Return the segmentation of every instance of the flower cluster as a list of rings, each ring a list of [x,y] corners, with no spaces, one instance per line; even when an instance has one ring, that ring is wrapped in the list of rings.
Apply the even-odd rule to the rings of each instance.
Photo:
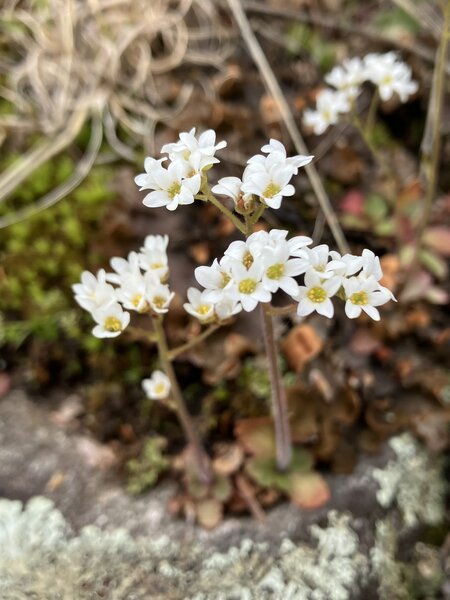
[[[325,245],[310,247],[312,240],[305,236],[296,236],[287,240],[288,231],[273,229],[269,232],[259,231],[249,236],[246,241],[233,241],[220,260],[215,260],[211,266],[200,266],[195,271],[196,280],[204,289],[189,288],[188,293],[189,302],[184,305],[186,311],[204,323],[225,319],[243,310],[249,312],[255,309],[258,304],[270,302],[274,293],[281,290],[298,302],[297,314],[301,316],[309,315],[314,311],[331,318],[335,312],[331,297],[338,296],[345,300],[345,312],[349,318],[356,318],[363,311],[377,321],[380,317],[376,307],[394,298],[390,291],[379,284],[382,274],[379,259],[369,250],[364,250],[361,256],[347,254],[342,256]],[[304,285],[300,285],[295,278],[304,274]]]
[[[226,147],[225,140],[216,144],[216,133],[212,130],[208,130],[200,135],[198,140],[195,136],[195,127],[188,132],[181,133],[178,142],[164,145],[160,151],[169,156],[158,160],[148,156],[144,162],[145,173],[138,175],[135,179],[136,184],[140,186],[140,190],[153,190],[144,197],[143,205],[153,208],[165,206],[168,210],[173,211],[180,205],[192,204],[200,190],[202,182],[202,172],[206,170],[219,161],[215,156],[216,151]],[[166,168],[162,163],[170,160]]]
[[[107,273],[102,269],[95,275],[87,271],[82,273],[81,282],[72,286],[76,300],[81,307],[91,313],[97,324],[92,331],[93,335],[99,338],[116,337],[127,327],[130,321],[130,311],[141,313],[152,313],[158,315],[167,313],[174,294],[166,283],[169,272],[167,254],[168,236],[150,235],[145,238],[144,245],[139,252],[130,252],[127,259],[117,257],[111,258],[111,265],[113,272]]]
[[[344,60],[342,64],[335,67],[325,77],[325,81],[333,88],[325,88],[316,96],[316,110],[306,110],[304,114],[304,123],[312,129],[316,135],[321,135],[329,126],[337,123],[342,115],[351,111],[360,92],[362,84],[367,81],[375,85],[382,100],[387,102],[396,92],[401,102],[405,102],[418,90],[418,83],[412,80],[410,67],[400,60],[395,52],[388,52],[383,54],[373,53],[366,55],[363,59],[356,57]]]
[[[215,152],[225,147],[227,143],[223,141],[216,144],[216,133],[212,130],[208,130],[196,138],[195,128],[188,132],[181,133],[178,142],[164,145],[160,151],[169,156],[158,160],[147,157],[144,164],[145,172],[136,177],[135,181],[141,190],[153,190],[143,199],[143,204],[152,208],[165,206],[169,210],[173,211],[180,205],[192,204],[196,198],[205,199],[204,193],[207,186],[206,173],[212,165],[220,161],[215,157]],[[237,212],[247,214],[255,208],[257,200],[264,205],[275,209],[279,209],[283,197],[292,196],[295,191],[290,181],[300,168],[310,163],[314,156],[298,156],[288,157],[283,143],[272,139],[260,149],[263,153],[251,157],[241,179],[237,177],[224,177],[211,189],[212,193],[229,197],[233,200]],[[162,164],[169,160],[167,167]]]
[[[259,154],[252,157],[247,161],[247,166],[243,173],[242,179],[235,177],[227,177],[220,179],[217,185],[212,188],[213,193],[227,196],[233,199],[237,212],[245,213],[255,207],[255,197],[266,206],[275,209],[280,209],[282,198],[291,196],[295,193],[295,189],[290,183],[292,177],[298,173],[298,169],[310,163],[314,156],[297,155],[288,158],[284,144],[272,138],[269,143],[263,146],[260,150],[265,154]]]

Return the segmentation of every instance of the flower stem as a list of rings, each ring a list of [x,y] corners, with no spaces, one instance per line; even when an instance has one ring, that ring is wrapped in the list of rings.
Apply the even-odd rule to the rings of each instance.
[[[206,198],[228,218],[230,219],[235,226],[241,233],[246,234],[246,228],[244,224],[238,217],[223,204],[210,192],[209,188],[205,186],[207,189],[202,189],[202,192]]]
[[[268,361],[271,386],[272,410],[275,428],[276,450],[276,458],[277,468],[281,471],[285,471],[289,468],[292,458],[292,445],[288,415],[287,399],[278,363],[277,351],[270,305],[266,304],[261,304],[261,311],[266,353]]]
[[[378,88],[376,88],[372,97],[369,107],[365,124],[365,130],[370,137],[373,133],[375,121],[376,116],[380,98]]]
[[[154,319],[154,326],[160,362],[163,370],[170,380],[171,386],[171,392],[178,417],[186,437],[191,447],[193,452],[195,468],[198,476],[201,481],[207,484],[211,483],[212,479],[212,472],[209,458],[204,449],[190,415],[186,407],[171,360],[166,337],[162,322],[162,317],[159,316]]]
[[[198,344],[206,339],[221,327],[225,323],[221,322],[222,323],[215,323],[211,325],[201,333],[197,336],[185,343],[169,351],[169,359],[172,360],[194,347]]]

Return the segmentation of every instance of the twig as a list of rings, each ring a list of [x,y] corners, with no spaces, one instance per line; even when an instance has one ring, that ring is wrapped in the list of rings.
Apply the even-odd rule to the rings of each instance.
[[[296,150],[299,154],[308,155],[308,150],[298,129],[291,111],[270,65],[263,51],[252,30],[239,0],[227,0],[228,4],[241,31],[244,40],[252,57],[258,68],[269,91],[277,102],[282,118],[295,146]],[[349,253],[349,247],[319,176],[315,166],[310,163],[305,169],[317,198],[319,205],[325,216],[330,229],[341,253]]]
[[[266,516],[263,510],[253,494],[252,493],[247,482],[243,476],[237,475],[235,479],[237,487],[242,497],[247,504],[248,507],[253,516],[257,521],[262,522],[266,521]]]
[[[103,132],[101,116],[97,115],[93,120],[91,135],[87,150],[85,154],[79,162],[70,178],[62,184],[58,186],[45,195],[31,206],[27,206],[10,214],[0,218],[0,229],[16,224],[54,205],[65,197],[79,185],[86,178],[94,164],[101,146]]]
[[[0,175],[0,202],[4,201],[7,196],[21,183],[29,177],[37,168],[64,149],[73,141],[80,131],[86,119],[87,110],[80,110],[73,114],[66,127],[59,135],[52,139],[48,139],[40,143],[29,151],[21,160],[14,164]]]
[[[194,347],[201,342],[205,340],[216,331],[224,324],[222,323],[217,323],[212,325],[197,336],[184,344],[170,350],[169,355],[170,360],[174,360],[176,358],[189,350]]]
[[[321,15],[308,11],[292,10],[278,6],[271,6],[249,0],[243,0],[242,5],[245,10],[253,13],[266,15],[286,19],[293,22],[300,22],[309,23],[315,26],[342,32],[342,33],[369,39],[379,44],[383,44],[396,47],[404,51],[410,52],[431,63],[434,63],[434,53],[424,46],[417,44],[417,41],[409,42],[403,38],[385,35],[373,28],[354,25],[337,20],[335,15],[331,16]],[[450,63],[446,64],[446,72],[450,74]],[[226,4],[225,0],[221,0],[221,4]],[[435,22],[432,28],[436,28]]]
[[[419,25],[424,25],[435,38],[439,40],[442,35],[442,30],[438,22],[434,20],[433,16],[430,12],[428,5],[422,6],[411,0],[393,0],[394,3],[416,21]]]
[[[450,0],[446,0],[446,4],[443,6],[444,16],[444,23],[441,40],[436,55],[436,60],[424,134],[421,145],[422,154],[420,167],[421,175],[426,184],[426,192],[423,210],[418,228],[414,248],[414,252],[404,281],[407,281],[416,268],[425,231],[428,224],[437,187],[439,164],[441,149],[441,133],[443,106],[445,91],[445,73],[444,68],[450,37]]]

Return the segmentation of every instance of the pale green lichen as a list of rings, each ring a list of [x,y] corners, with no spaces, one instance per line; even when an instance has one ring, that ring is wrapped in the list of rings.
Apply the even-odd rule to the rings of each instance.
[[[377,592],[380,600],[408,600],[440,597],[439,593],[445,578],[438,548],[419,542],[415,544],[408,563],[399,560],[399,531],[391,515],[376,522],[375,542],[370,554],[372,574],[378,582]]]
[[[258,544],[245,539],[239,547],[231,547],[228,552],[208,554],[208,550],[197,543],[186,549],[164,537],[154,540],[142,537],[134,540],[125,530],[106,532],[91,526],[84,528],[77,537],[50,501],[43,498],[34,498],[23,508],[20,502],[0,500],[0,599],[5,600],[24,600],[32,597],[47,600],[90,600],[99,596],[111,600],[199,600],[316,600],[349,600],[360,589],[368,571],[368,560],[359,552],[358,535],[351,529],[350,517],[331,512],[327,528],[311,527],[311,534],[317,543],[297,545],[286,539],[277,552],[271,552],[267,544]]]
[[[382,469],[374,469],[372,474],[380,487],[377,493],[377,499],[382,507],[389,508],[395,504],[401,513],[405,527],[409,528],[420,523],[429,524],[436,524],[442,522],[444,518],[444,499],[446,487],[442,473],[442,461],[438,458],[429,454],[408,432],[391,439],[389,444],[396,454],[396,458],[388,462],[387,466]]]

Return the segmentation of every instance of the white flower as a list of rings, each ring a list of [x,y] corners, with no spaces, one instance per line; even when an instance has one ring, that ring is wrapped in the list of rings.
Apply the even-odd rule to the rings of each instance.
[[[264,145],[261,149],[262,152],[268,154],[268,156],[255,155],[248,160],[248,165],[252,166],[251,170],[255,167],[259,170],[263,169],[268,171],[275,165],[282,167],[291,167],[293,175],[297,175],[298,169],[310,163],[315,156],[309,155],[296,155],[291,157],[287,157],[287,152],[285,146],[279,141],[271,138],[268,144]]]
[[[316,110],[305,110],[303,117],[304,124],[311,127],[316,135],[321,135],[329,126],[337,123],[339,119],[340,114],[349,112],[350,108],[350,104],[345,93],[329,89],[325,89],[318,94],[316,101]]]
[[[383,273],[381,267],[379,258],[369,249],[364,249],[361,256],[362,264],[362,272],[366,278],[373,277],[377,282],[383,277]]]
[[[345,59],[342,64],[333,68],[332,71],[325,76],[325,81],[338,90],[344,93],[350,102],[353,102],[360,93],[360,87],[364,80],[366,75],[366,68],[364,63],[358,56],[350,59]]]
[[[149,307],[148,297],[149,291],[160,283],[158,278],[155,274],[150,272],[143,275],[139,272],[125,274],[121,279],[120,286],[116,291],[117,299],[123,304],[124,308],[142,313],[148,311]]]
[[[229,291],[222,294],[222,296],[219,301],[214,304],[214,310],[216,314],[219,321],[223,321],[228,319],[242,311],[242,305],[238,300],[235,293],[233,291]]]
[[[161,282],[167,280],[169,272],[168,259],[166,254],[161,252],[153,252],[143,248],[139,255],[139,263],[141,268],[147,272],[155,274]]]
[[[197,318],[202,323],[211,322],[214,318],[214,305],[211,301],[207,299],[206,292],[202,292],[194,287],[192,287],[187,290],[188,303],[184,303],[184,309],[191,315]]]
[[[205,298],[214,303],[219,301],[223,297],[224,293],[232,287],[234,283],[229,268],[230,258],[225,256],[221,259],[220,263],[216,258],[213,262],[211,266],[201,266],[196,268],[194,272],[195,277],[198,283],[206,289]]]
[[[249,246],[251,242],[249,241],[254,235],[253,233],[246,241],[238,240],[231,242],[224,254],[226,258],[231,259],[231,262],[226,262],[224,266],[226,265],[226,269],[230,269],[232,264],[238,262],[248,269],[254,263],[255,257],[253,253],[255,250],[255,246],[252,252]],[[262,233],[267,235],[266,232],[256,232],[258,233]],[[222,260],[221,265],[222,267]]]
[[[297,313],[300,316],[306,316],[315,311],[324,316],[331,318],[334,313],[334,308],[330,298],[335,295],[341,286],[341,279],[338,277],[333,277],[327,280],[322,280],[318,273],[314,271],[308,271],[305,275],[305,286],[300,286],[297,298],[299,302]]]
[[[232,176],[219,179],[218,184],[214,186],[211,190],[214,194],[223,195],[233,199],[236,208],[247,210],[252,206],[253,199],[252,194],[246,194],[242,192],[242,181],[237,177],[230,177]]]
[[[180,205],[193,204],[195,195],[199,192],[201,183],[201,176],[197,173],[189,177],[189,167],[184,163],[180,161],[176,161],[169,164],[168,168],[158,167],[153,174],[154,181],[149,188],[155,190],[146,195],[142,203],[146,206],[153,208],[165,206],[168,210],[173,211]]]
[[[330,251],[329,254],[332,259],[331,266],[332,264],[332,269],[336,275],[339,275],[343,277],[347,277],[351,276],[360,271],[363,265],[363,258],[360,256],[349,254],[345,254],[341,256],[339,252],[335,251]]]
[[[141,247],[141,251],[146,250],[150,252],[165,252],[166,254],[169,240],[169,235],[147,235],[144,241],[143,247]]]
[[[248,269],[242,264],[236,261],[232,265],[231,270],[236,286],[235,291],[236,297],[242,304],[243,309],[247,312],[254,310],[258,302],[269,302],[271,299],[271,293],[265,289],[262,283],[262,278],[264,267],[260,261],[253,262]]]
[[[128,254],[127,260],[121,257],[113,257],[110,261],[111,266],[116,273],[106,273],[106,280],[112,283],[120,285],[122,278],[129,275],[140,273],[139,258],[138,254],[133,251]]]
[[[81,283],[71,285],[75,295],[75,299],[80,306],[87,311],[91,311],[102,306],[106,306],[112,304],[116,301],[115,291],[113,287],[106,282],[106,272],[102,269],[97,272],[97,276],[88,271],[84,271],[81,275]]]
[[[264,288],[273,294],[280,288],[289,295],[295,297],[299,290],[299,286],[294,277],[299,275],[305,272],[304,260],[296,258],[290,259],[290,250],[287,242],[283,240],[279,242],[275,248],[268,247],[263,251],[262,258],[264,266],[264,271],[262,280]]]
[[[168,312],[170,304],[175,294],[176,293],[170,291],[169,286],[161,283],[158,281],[148,284],[146,291],[146,299],[152,311],[158,314],[164,314]],[[146,273],[145,277],[152,277],[152,273]]]
[[[367,79],[377,86],[382,100],[387,101],[397,92],[401,102],[406,102],[408,98],[416,92],[418,88],[417,82],[413,81],[411,77],[411,68],[400,60],[395,52],[389,52],[384,54],[369,54],[365,57],[364,61]]]
[[[375,307],[387,303],[391,298],[391,293],[387,290],[381,290],[379,284],[373,276],[366,279],[363,277],[352,277],[343,281],[346,298],[345,310],[346,314],[349,318],[354,318],[359,317],[362,311],[363,311],[376,321],[380,320],[380,316],[379,312]]]
[[[264,171],[256,171],[244,173],[244,182],[242,186],[242,192],[252,194],[259,196],[261,201],[271,208],[276,209],[280,208],[282,199],[285,196],[289,197],[295,194],[295,188],[288,182],[292,179],[293,172],[291,166],[282,166],[274,165],[268,172]]]
[[[146,172],[139,175],[135,177],[134,182],[139,186],[141,191],[147,189],[155,189],[154,173],[160,169],[163,162],[167,160],[167,158],[163,158],[157,160],[151,157],[147,157],[144,162],[144,167]]]
[[[171,387],[170,380],[165,373],[159,370],[156,370],[152,373],[151,377],[142,381],[142,387],[145,393],[149,399],[156,400],[162,400],[166,399],[169,395]]]
[[[101,307],[93,310],[92,315],[97,324],[93,329],[92,332],[95,337],[100,338],[117,337],[128,325],[130,321],[130,314],[124,311],[118,302],[110,305]]]
[[[304,272],[314,271],[323,279],[328,279],[345,269],[345,263],[339,260],[333,260],[329,261],[329,254],[330,254],[328,245],[324,244],[311,248],[304,247],[298,251],[291,252],[292,255],[301,258],[304,262]]]
[[[221,161],[214,157],[216,151],[225,147],[227,143],[223,141],[216,144],[216,134],[214,130],[210,129],[201,134],[198,140],[195,136],[196,129],[192,128],[189,132],[180,133],[178,142],[166,144],[161,149],[161,153],[168,153],[171,161],[183,161],[192,169],[197,173],[205,168]]]

